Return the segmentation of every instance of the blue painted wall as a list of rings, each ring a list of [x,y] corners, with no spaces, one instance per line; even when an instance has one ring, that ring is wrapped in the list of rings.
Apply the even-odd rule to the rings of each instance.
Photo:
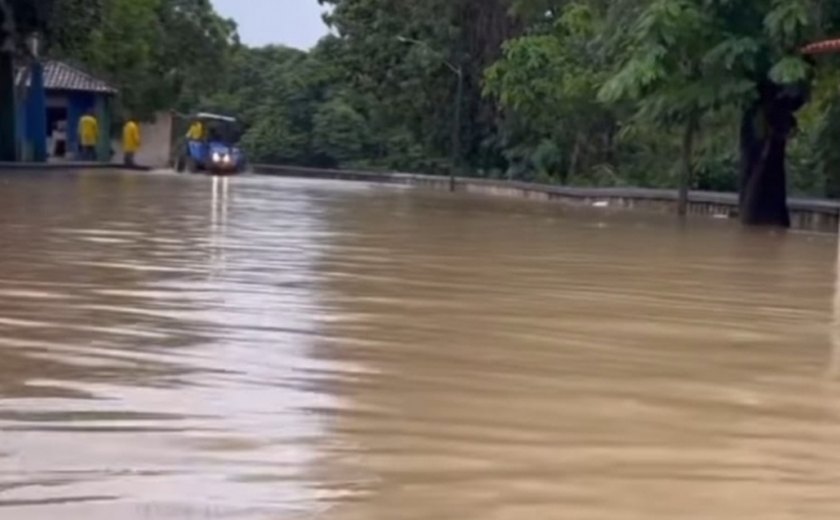
[[[26,128],[25,119],[26,113],[25,104],[20,100],[16,100],[16,118],[15,122],[16,130],[16,147],[18,154],[17,156],[18,160],[25,160],[25,142]]]
[[[81,117],[89,111],[93,112],[96,117],[100,119],[100,130],[106,143],[110,142],[109,132],[110,126],[107,121],[111,113],[101,107],[107,107],[107,96],[92,93],[76,92],[48,91],[48,95],[67,99],[67,152],[72,156],[76,156],[79,150],[79,140],[78,127]],[[18,100],[16,108],[17,112],[17,134],[20,140],[20,146],[28,151],[27,155],[31,155],[33,148],[33,138],[32,131],[36,130],[29,126],[36,113],[43,113],[46,118],[46,108],[42,105],[35,107],[26,99]],[[33,157],[26,157],[28,161]],[[49,130],[45,128],[44,134]]]
[[[30,160],[37,162],[43,162],[47,161],[46,94],[44,88],[44,75],[43,64],[36,62],[31,65],[31,85],[27,91],[26,108],[26,131],[25,135],[29,144]]]

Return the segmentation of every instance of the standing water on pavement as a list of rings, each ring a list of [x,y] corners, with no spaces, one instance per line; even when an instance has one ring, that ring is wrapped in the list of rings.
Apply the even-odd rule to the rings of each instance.
[[[835,314],[837,245],[833,236],[745,232],[730,223],[698,220],[682,226],[667,217],[573,211],[556,206],[346,183],[250,177],[227,179],[156,174],[70,173],[0,174],[0,518],[14,520],[230,519],[429,520],[837,519],[840,515],[840,316]]]

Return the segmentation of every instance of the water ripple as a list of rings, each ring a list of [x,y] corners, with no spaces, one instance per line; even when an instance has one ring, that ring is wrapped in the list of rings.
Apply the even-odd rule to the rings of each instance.
[[[553,206],[347,183],[246,177],[226,180],[162,174],[44,173],[6,178],[0,198],[0,517],[33,520],[61,517],[95,520],[167,518],[302,519],[615,519],[835,519],[839,514],[840,457],[834,448],[840,433],[840,310],[832,306],[837,278],[835,239],[810,235],[745,233],[723,222],[676,224],[656,216],[578,212]]]

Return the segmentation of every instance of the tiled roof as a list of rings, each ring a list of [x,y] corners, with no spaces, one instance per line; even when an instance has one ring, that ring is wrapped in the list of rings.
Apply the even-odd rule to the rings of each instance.
[[[114,94],[118,91],[104,81],[96,78],[80,70],[65,63],[57,61],[46,61],[44,64],[44,76],[45,88],[48,90],[56,90]],[[17,83],[21,84],[25,81],[29,85],[28,69],[20,69],[18,72]]]
[[[827,40],[813,43],[801,49],[801,52],[805,54],[823,54],[840,52],[840,39],[834,39],[832,40]]]

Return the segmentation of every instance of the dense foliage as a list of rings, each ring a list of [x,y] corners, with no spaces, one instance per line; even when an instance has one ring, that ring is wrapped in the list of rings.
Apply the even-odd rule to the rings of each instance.
[[[805,59],[798,53],[803,43],[840,34],[840,4],[816,0],[424,0],[321,0],[331,32],[309,53],[281,47],[249,48],[238,44],[235,24],[217,16],[208,0],[0,0],[30,5],[47,13],[51,54],[80,62],[113,80],[122,90],[125,109],[145,114],[164,107],[213,109],[235,113],[245,121],[245,142],[255,161],[444,172],[453,167],[450,156],[453,133],[461,144],[460,165],[467,174],[571,184],[664,186],[714,190],[741,190],[756,223],[785,223],[774,203],[787,181],[794,193],[840,197],[840,152],[834,144],[840,130],[836,58]],[[464,70],[463,125],[453,128],[458,68]]]

